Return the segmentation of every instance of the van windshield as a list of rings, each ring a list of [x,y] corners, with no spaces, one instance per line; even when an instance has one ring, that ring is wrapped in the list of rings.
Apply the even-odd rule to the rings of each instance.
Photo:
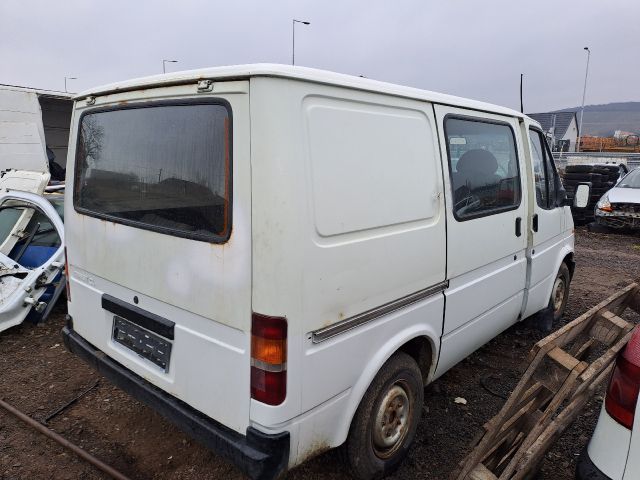
[[[115,109],[87,113],[81,118],[76,158],[76,171],[74,187],[74,205],[79,212],[121,223],[169,234],[219,243],[228,239],[230,228],[230,121],[229,108],[219,103],[172,104],[161,103],[139,107]]]

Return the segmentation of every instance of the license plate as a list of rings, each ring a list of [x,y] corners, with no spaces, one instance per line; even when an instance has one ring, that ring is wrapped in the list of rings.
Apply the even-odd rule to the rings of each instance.
[[[170,341],[166,340],[160,336],[141,327],[119,316],[114,316],[113,323],[112,336],[114,341],[126,347],[145,359],[151,362],[162,369],[166,372],[168,369],[172,345]]]

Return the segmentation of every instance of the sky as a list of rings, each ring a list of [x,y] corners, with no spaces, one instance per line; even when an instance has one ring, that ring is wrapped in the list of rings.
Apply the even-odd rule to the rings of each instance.
[[[292,52],[292,18],[309,21],[310,25],[295,24],[296,64],[339,72],[486,101],[520,110],[519,90],[520,74],[524,74],[524,111],[531,113],[581,105],[587,55],[584,46],[591,50],[586,104],[640,100],[639,79],[640,2],[636,0],[386,0],[237,0],[233,1],[177,0],[0,0],[0,83],[64,91],[64,76],[78,78],[67,82],[69,91],[80,91],[101,84],[162,73],[162,59],[176,59],[179,63],[167,64],[168,71],[226,65],[264,62],[290,64]]]

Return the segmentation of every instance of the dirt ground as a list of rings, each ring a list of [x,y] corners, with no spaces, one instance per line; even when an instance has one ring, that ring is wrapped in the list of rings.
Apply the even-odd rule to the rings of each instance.
[[[64,348],[60,336],[65,309],[61,306],[44,327],[27,323],[0,334],[0,397],[39,421],[98,380],[99,384],[75,404],[48,423],[51,428],[133,479],[242,479],[242,475],[231,465],[191,440],[154,412],[111,385]],[[523,360],[533,344],[545,335],[522,323],[511,328],[462,362],[426,389],[423,420],[419,426],[415,443],[403,465],[391,478],[445,479],[464,456],[471,441],[486,421],[499,410],[503,402],[495,393],[507,394],[515,384],[524,366]],[[564,321],[574,318],[638,276],[640,269],[640,236],[593,234],[579,227],[576,237],[577,268]],[[0,479],[103,479],[107,477],[56,443],[39,434],[0,408]],[[576,458],[589,439],[598,415],[602,397],[597,396],[581,416],[547,455],[542,468],[542,478],[558,480],[573,479]],[[335,451],[331,451],[290,472],[287,479],[348,479]],[[467,405],[454,404],[454,397],[465,397]]]

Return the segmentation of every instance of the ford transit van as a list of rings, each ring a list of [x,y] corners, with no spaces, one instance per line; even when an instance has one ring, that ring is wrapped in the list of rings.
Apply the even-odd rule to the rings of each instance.
[[[412,442],[422,410],[423,387],[514,323],[542,311],[559,318],[565,306],[574,265],[573,223],[564,192],[540,125],[518,112],[486,103],[313,69],[274,65],[249,65],[166,74],[92,89],[75,97],[67,170],[65,209],[69,321],[63,332],[67,346],[117,385],[155,409],[199,441],[229,459],[251,478],[274,478],[319,453],[343,445],[353,474],[366,480],[391,471],[402,460]]]

